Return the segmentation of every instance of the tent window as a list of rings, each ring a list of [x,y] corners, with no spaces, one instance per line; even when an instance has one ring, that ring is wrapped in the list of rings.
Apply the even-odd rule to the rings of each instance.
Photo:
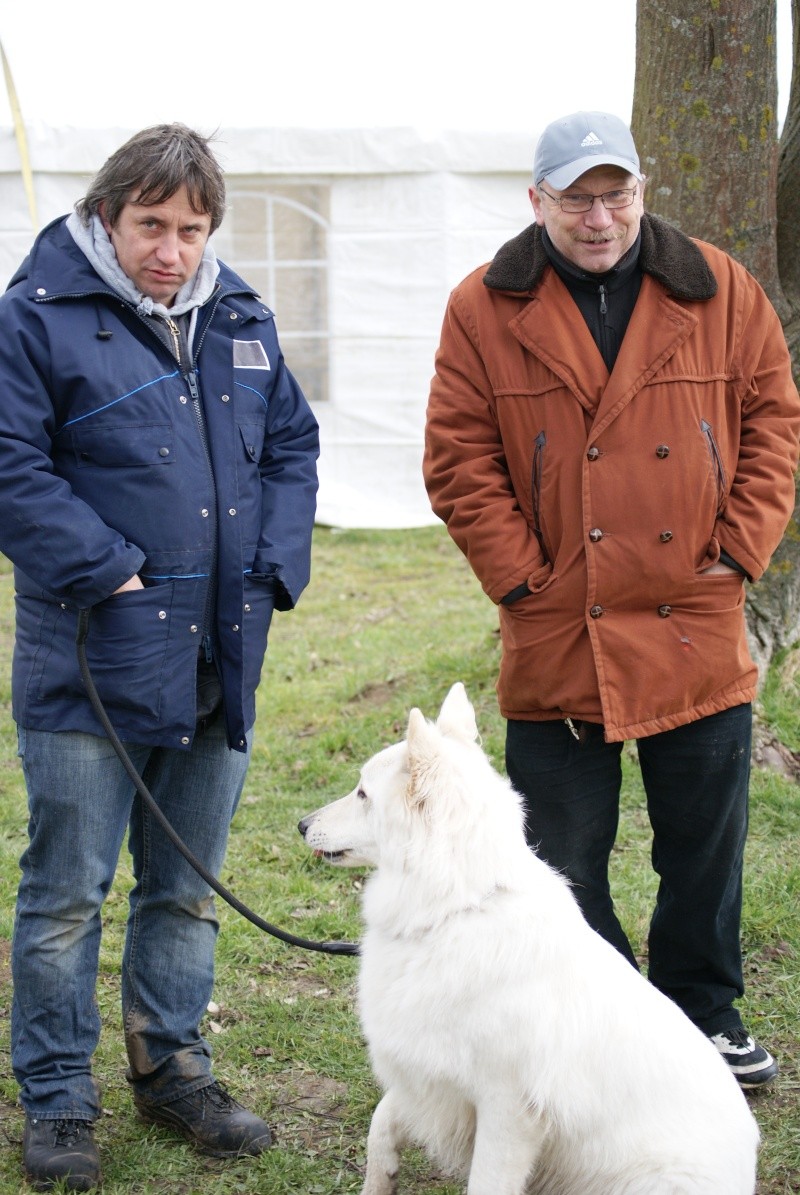
[[[228,177],[228,211],[215,239],[218,255],[255,287],[275,312],[281,343],[287,363],[309,399],[315,402],[329,399],[328,231],[329,227],[329,185],[318,183],[277,183],[270,180]]]

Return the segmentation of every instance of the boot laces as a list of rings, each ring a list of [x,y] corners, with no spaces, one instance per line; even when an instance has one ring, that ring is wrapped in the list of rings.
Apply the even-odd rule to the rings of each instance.
[[[224,1113],[233,1111],[237,1104],[230,1095],[217,1081],[201,1090],[204,1097],[213,1106],[216,1111]]]
[[[86,1122],[73,1119],[58,1119],[55,1124],[55,1145],[68,1148],[76,1145],[84,1137],[86,1130]]]

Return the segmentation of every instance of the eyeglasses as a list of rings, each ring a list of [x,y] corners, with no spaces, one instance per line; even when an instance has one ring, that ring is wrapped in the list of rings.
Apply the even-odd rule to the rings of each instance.
[[[554,203],[561,207],[562,212],[573,214],[585,213],[592,209],[596,200],[601,200],[604,207],[608,210],[616,210],[625,208],[632,205],[637,191],[637,187],[613,190],[597,195],[570,194],[559,197],[553,195],[540,185],[538,189]]]

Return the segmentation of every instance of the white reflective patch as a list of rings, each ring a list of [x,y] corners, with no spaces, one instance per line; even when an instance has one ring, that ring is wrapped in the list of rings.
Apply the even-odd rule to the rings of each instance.
[[[272,370],[264,348],[260,341],[246,341],[233,339],[233,368],[240,368],[264,370]]]

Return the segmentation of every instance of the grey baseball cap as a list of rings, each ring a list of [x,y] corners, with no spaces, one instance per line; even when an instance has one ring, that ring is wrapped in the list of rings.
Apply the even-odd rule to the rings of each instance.
[[[556,191],[567,188],[586,171],[601,165],[618,166],[642,180],[639,159],[630,130],[620,118],[610,113],[581,111],[551,122],[541,134],[535,150],[533,174],[535,186],[545,179]]]

